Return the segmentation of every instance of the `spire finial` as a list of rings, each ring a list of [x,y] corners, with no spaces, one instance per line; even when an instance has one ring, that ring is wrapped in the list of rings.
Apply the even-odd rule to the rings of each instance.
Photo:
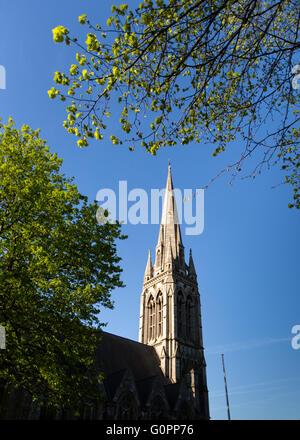
[[[151,251],[149,248],[148,255],[148,256],[146,268],[144,277],[147,281],[149,279],[153,276],[153,271],[151,259]]]
[[[168,164],[170,170],[171,166],[171,160],[169,158],[169,166]]]
[[[188,268],[189,274],[189,276],[194,276],[196,279],[196,273],[194,264],[192,254],[192,249],[190,248],[189,265],[189,270]]]

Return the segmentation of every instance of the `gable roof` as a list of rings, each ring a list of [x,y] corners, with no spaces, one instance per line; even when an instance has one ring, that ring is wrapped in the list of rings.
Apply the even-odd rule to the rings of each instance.
[[[96,351],[96,360],[97,364],[106,377],[125,369],[129,369],[133,375],[136,382],[156,375],[163,383],[167,385],[168,381],[163,374],[160,368],[160,362],[154,347],[144,344],[106,332],[101,332],[101,340]],[[121,374],[115,374],[116,378]]]

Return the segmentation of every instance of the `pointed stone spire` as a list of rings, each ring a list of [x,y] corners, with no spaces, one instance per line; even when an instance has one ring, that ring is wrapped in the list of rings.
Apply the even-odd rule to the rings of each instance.
[[[189,276],[191,276],[195,278],[197,277],[192,256],[192,251],[190,248],[189,264],[188,268],[188,272]]]
[[[149,280],[153,275],[153,271],[151,259],[151,252],[149,248],[148,258],[145,273],[144,278],[145,280]]]
[[[180,247],[183,247],[181,235],[178,215],[175,198],[173,190],[173,185],[171,173],[171,166],[169,163],[168,174],[165,192],[162,214],[159,234],[156,254],[155,267],[157,268],[163,266],[169,252],[167,248],[171,245],[173,258],[178,260],[180,252]]]

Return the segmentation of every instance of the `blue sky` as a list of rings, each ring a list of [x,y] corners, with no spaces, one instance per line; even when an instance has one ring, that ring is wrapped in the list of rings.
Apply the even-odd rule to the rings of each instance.
[[[232,186],[228,185],[229,178],[224,174],[205,191],[205,222],[203,234],[194,236],[182,234],[187,257],[191,246],[197,272],[202,307],[204,343],[206,356],[211,419],[223,419],[227,418],[222,370],[221,353],[225,354],[231,415],[233,419],[300,419],[300,350],[293,350],[291,344],[293,326],[300,323],[299,269],[299,212],[286,208],[290,198],[290,189],[283,185],[271,188],[283,180],[280,169],[272,168],[254,180],[236,180]],[[35,0],[21,1],[0,1],[0,65],[5,66],[7,78],[6,89],[0,91],[0,116],[5,123],[11,114],[19,128],[23,122],[41,130],[41,136],[48,141],[51,150],[64,159],[63,170],[68,176],[73,176],[80,191],[93,200],[100,188],[111,188],[117,191],[119,180],[128,180],[128,190],[141,187],[150,194],[151,188],[165,188],[168,160],[171,159],[174,187],[199,189],[237,156],[241,146],[234,143],[223,156],[212,158],[212,146],[200,145],[178,146],[161,151],[155,158],[141,149],[131,152],[124,146],[113,146],[110,141],[92,142],[90,147],[81,150],[77,147],[75,138],[68,134],[62,126],[65,113],[63,104],[49,100],[47,90],[54,85],[53,78],[55,70],[66,70],[74,60],[74,49],[53,43],[51,29],[62,24],[76,33],[83,32],[78,23],[78,16],[86,12],[98,24],[104,23],[109,15],[111,3],[92,0],[85,4],[77,0],[43,2]],[[139,302],[148,249],[154,250],[158,236],[158,225],[124,225],[128,239],[118,245],[118,251],[122,259],[123,277],[126,287],[114,292],[115,307],[114,311],[103,311],[101,319],[108,322],[106,330],[132,339],[138,339]]]

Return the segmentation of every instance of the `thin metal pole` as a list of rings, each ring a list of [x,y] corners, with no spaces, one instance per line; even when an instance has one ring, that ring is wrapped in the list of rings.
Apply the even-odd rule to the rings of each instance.
[[[226,375],[224,360],[224,354],[222,354],[222,362],[223,366],[224,380],[225,386],[226,400],[227,406],[228,420],[232,419],[230,417],[230,412],[228,396],[227,384]]]

